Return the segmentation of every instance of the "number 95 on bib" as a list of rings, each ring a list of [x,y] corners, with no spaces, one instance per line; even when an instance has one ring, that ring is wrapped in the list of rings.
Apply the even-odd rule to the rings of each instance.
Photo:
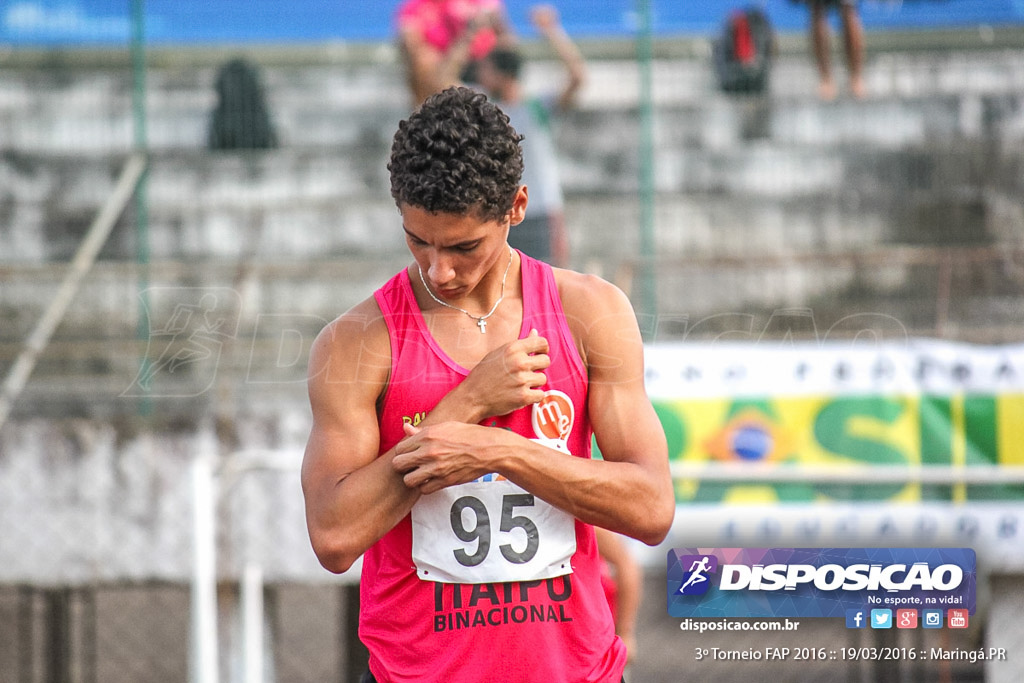
[[[463,483],[422,497],[412,508],[412,556],[419,577],[424,580],[448,583],[487,583],[541,580],[571,573],[571,559],[576,550],[575,521],[572,516],[534,496],[509,480]]]

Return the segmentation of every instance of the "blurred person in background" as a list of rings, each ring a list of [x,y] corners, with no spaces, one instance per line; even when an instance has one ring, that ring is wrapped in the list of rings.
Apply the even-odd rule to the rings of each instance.
[[[864,33],[857,5],[857,0],[790,0],[798,3],[808,5],[810,9],[810,41],[819,76],[818,96],[825,101],[831,101],[836,97],[838,90],[832,74],[831,59],[831,32],[828,20],[828,13],[831,8],[838,8],[841,21],[848,74],[850,92],[856,98],[862,98],[865,93],[863,77],[864,49]]]
[[[511,43],[513,36],[506,14],[503,0],[405,0],[398,8],[396,18],[399,45],[414,106],[419,104],[429,96],[459,81],[473,82],[472,72],[474,64],[498,45]],[[459,60],[460,70],[452,72],[448,70],[456,61],[444,59],[452,50],[465,51],[465,57]]]
[[[595,528],[599,552],[603,561],[602,584],[611,609],[615,625],[615,631],[627,647],[628,661],[632,662],[635,658],[637,649],[636,626],[637,615],[642,597],[643,570],[622,537],[614,532],[601,528]]]
[[[564,224],[563,200],[556,148],[551,126],[552,118],[573,108],[586,78],[586,66],[583,56],[561,26],[557,11],[552,5],[538,5],[531,8],[530,18],[539,33],[553,49],[565,69],[565,78],[559,90],[545,95],[532,95],[525,92],[522,80],[523,59],[520,51],[513,45],[498,45],[478,61],[475,75],[478,86],[487,93],[509,117],[514,128],[524,136],[523,145],[524,166],[523,183],[529,191],[529,211],[523,221],[510,232],[509,244],[538,259],[563,267],[568,264],[568,242]],[[461,55],[454,51],[450,58],[457,61]],[[444,68],[450,73],[457,69],[448,65]]]
[[[218,69],[215,85],[217,104],[212,114],[208,134],[208,147],[214,150],[252,149],[270,149],[278,146],[277,134],[271,119],[262,77],[258,65],[247,58],[232,58]]]

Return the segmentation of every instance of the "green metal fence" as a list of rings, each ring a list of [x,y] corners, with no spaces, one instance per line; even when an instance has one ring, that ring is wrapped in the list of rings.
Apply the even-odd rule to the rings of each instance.
[[[190,505],[182,475],[200,440],[211,439],[220,458],[245,448],[300,449],[308,424],[304,379],[309,341],[326,322],[361,299],[408,260],[388,188],[385,165],[392,132],[411,106],[393,44],[168,47],[145,45],[143,2],[134,0],[126,44],[74,49],[7,48],[0,58],[0,374],[7,378],[69,271],[70,262],[134,153],[145,156],[146,171],[36,361],[0,435],[0,520],[12,531],[0,548],[0,677],[14,682],[180,680],[189,669],[187,569]],[[736,97],[717,88],[707,40],[652,38],[648,3],[637,0],[638,34],[620,39],[582,41],[590,75],[578,109],[556,123],[573,267],[603,275],[630,293],[648,341],[740,337],[761,340],[807,338],[854,314],[875,314],[895,320],[912,335],[983,343],[1019,342],[1022,337],[1024,149],[1024,49],[999,36],[986,47],[971,35],[869,36],[867,99],[820,102],[803,36],[782,36],[767,94]],[[280,649],[273,670],[282,682],[341,676],[349,599],[340,586],[281,582],[267,587]],[[220,70],[240,58],[255,68],[275,144],[225,149],[210,145]],[[558,77],[557,65],[545,47],[527,42],[527,85],[542,92]],[[224,561],[218,596],[227,613],[238,603],[238,566]],[[776,312],[796,310],[814,326],[771,328]],[[121,548],[112,566],[80,560]],[[636,667],[636,681],[664,669],[664,661]],[[315,638],[304,619],[326,626]],[[249,109],[233,123],[256,122]],[[655,623],[652,638],[668,633]]]

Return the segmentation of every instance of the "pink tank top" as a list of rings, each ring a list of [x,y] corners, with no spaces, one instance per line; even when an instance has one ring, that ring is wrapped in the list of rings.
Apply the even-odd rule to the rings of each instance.
[[[601,583],[601,563],[592,526],[575,520],[576,551],[571,560],[572,573],[551,579],[513,583],[473,584],[436,583],[419,579],[412,558],[412,523],[409,515],[365,553],[361,579],[360,636],[370,652],[370,669],[380,683],[416,681],[531,683],[619,682],[626,662],[625,646],[615,634],[612,617]],[[403,270],[374,294],[388,326],[393,364],[380,416],[380,453],[390,450],[403,436],[402,422],[419,422],[468,372],[443,353],[428,330],[412,292],[407,270]],[[592,432],[587,413],[587,374],[566,323],[552,271],[548,265],[522,254],[523,314],[520,338],[534,328],[549,341],[551,361],[544,390],[559,390],[572,401],[576,418],[566,441],[573,456],[589,458]],[[483,420],[483,425],[509,429],[533,439],[536,435],[530,407]]]

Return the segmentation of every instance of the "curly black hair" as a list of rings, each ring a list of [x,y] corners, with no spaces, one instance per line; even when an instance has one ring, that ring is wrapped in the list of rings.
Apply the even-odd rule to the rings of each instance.
[[[406,120],[401,121],[394,137],[388,167],[391,178],[391,193],[398,206],[409,205],[434,213],[473,214],[483,220],[500,220],[510,211],[521,179],[523,164],[520,143],[522,136],[510,125],[508,116],[482,93],[456,85],[431,96]]]

